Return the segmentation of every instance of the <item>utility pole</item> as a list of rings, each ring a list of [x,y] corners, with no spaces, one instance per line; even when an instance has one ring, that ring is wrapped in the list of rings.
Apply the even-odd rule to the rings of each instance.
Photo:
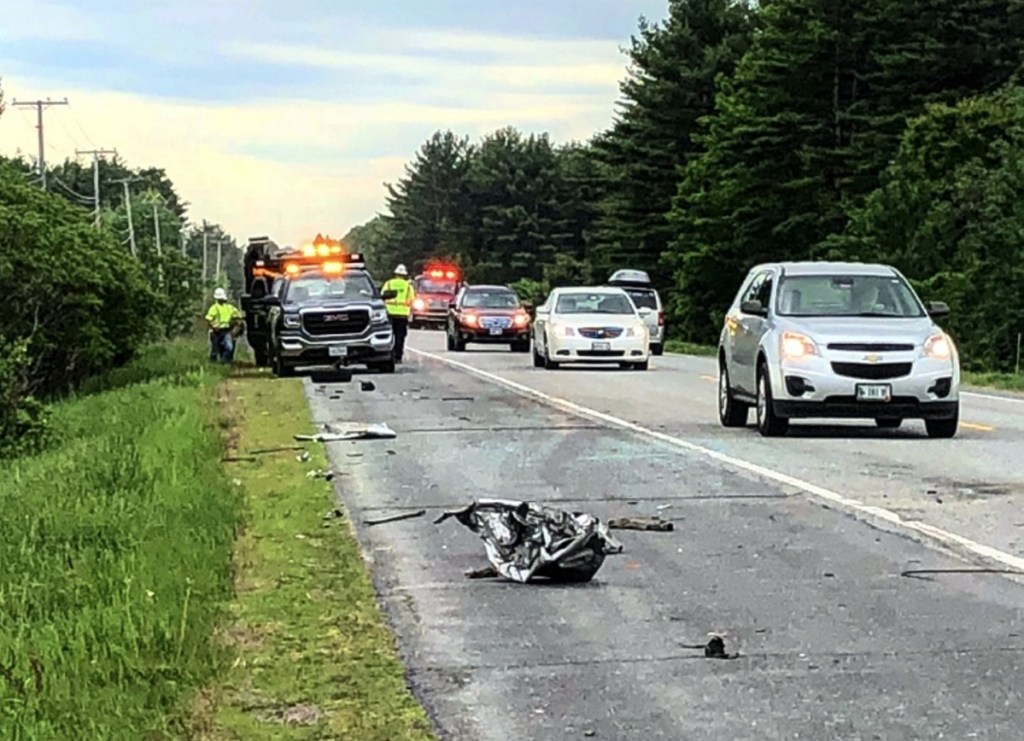
[[[156,249],[158,257],[162,257],[162,250],[160,228],[160,224],[158,204],[153,203],[153,210],[155,230]]]
[[[219,285],[221,274],[221,262],[222,246],[223,240],[218,238],[217,243],[216,268],[216,273],[215,282]]]
[[[133,222],[129,185],[129,182],[134,182],[142,179],[140,178],[126,178],[112,181],[122,183],[124,188],[125,202],[127,213],[130,246],[132,255],[138,257],[137,252]]]
[[[93,158],[94,209],[94,226],[99,229],[101,222],[100,197],[99,159],[101,155],[110,154],[117,154],[116,149],[112,150],[103,149],[85,150],[80,150],[76,149],[76,155],[84,155],[91,154]]]
[[[208,279],[208,240],[209,236],[206,224],[204,220],[203,243],[203,269],[202,276],[203,284],[205,285]]]
[[[16,100],[12,101],[12,105],[16,107],[35,107],[37,112],[38,148],[39,148],[38,159],[38,163],[41,179],[42,188],[46,191],[47,185],[47,181],[45,161],[45,149],[43,119],[43,114],[44,108],[53,105],[70,105],[66,97],[61,101],[44,100],[28,101],[20,101]]]

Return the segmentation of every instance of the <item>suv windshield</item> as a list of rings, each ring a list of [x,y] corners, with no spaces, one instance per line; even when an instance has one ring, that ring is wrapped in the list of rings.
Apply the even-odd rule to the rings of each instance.
[[[366,274],[354,272],[340,275],[326,275],[318,273],[307,273],[290,281],[287,288],[286,299],[289,303],[315,299],[363,300],[377,297],[372,283]]]
[[[562,314],[615,314],[619,315],[635,313],[633,305],[626,296],[616,293],[590,293],[566,293],[559,297],[554,312]]]
[[[465,295],[462,304],[464,308],[507,309],[516,309],[521,305],[517,295],[513,291],[503,290],[468,290]]]
[[[923,309],[905,281],[896,276],[863,275],[851,276],[839,275],[785,276],[780,283],[777,301],[777,313],[782,316],[805,317],[871,317],[916,318],[925,316]]]
[[[630,297],[637,309],[648,308],[656,311],[658,307],[657,304],[657,298],[654,290],[650,289],[646,289],[626,288],[625,290]]]
[[[457,284],[453,281],[436,281],[424,278],[419,278],[414,285],[415,292],[419,294],[444,294],[451,295],[455,293]]]

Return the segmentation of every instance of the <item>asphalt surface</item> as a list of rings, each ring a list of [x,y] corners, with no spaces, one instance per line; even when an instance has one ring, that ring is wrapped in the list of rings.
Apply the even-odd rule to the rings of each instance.
[[[398,439],[329,444],[340,498],[354,521],[415,687],[446,739],[744,739],[1018,739],[1024,720],[1018,678],[1024,665],[1024,586],[996,574],[944,574],[921,578],[900,576],[905,569],[965,568],[966,561],[914,540],[898,525],[879,530],[846,511],[826,508],[804,491],[708,456],[709,450],[915,516],[978,542],[1015,553],[1013,501],[1021,491],[1024,404],[968,396],[962,418],[973,425],[952,441],[931,441],[915,426],[895,433],[841,426],[810,426],[790,438],[762,441],[753,430],[726,430],[717,425],[712,363],[664,355],[647,373],[617,370],[534,370],[529,355],[489,349],[447,354],[440,333],[413,332],[407,361],[394,376],[369,375],[377,390],[361,391],[358,382],[308,389],[316,423],[385,422],[398,432]],[[593,583],[570,587],[467,580],[462,572],[487,564],[481,541],[455,521],[431,524],[442,509],[460,507],[479,496],[531,499],[607,517],[656,514],[676,521],[674,533],[616,531],[627,552],[609,558]],[[503,379],[656,431],[654,437],[578,416],[504,387]],[[709,631],[724,631],[735,661],[711,660],[681,644],[703,644]],[[367,527],[363,519],[418,509],[428,509],[427,517]],[[445,358],[486,370],[489,380],[450,365]]]

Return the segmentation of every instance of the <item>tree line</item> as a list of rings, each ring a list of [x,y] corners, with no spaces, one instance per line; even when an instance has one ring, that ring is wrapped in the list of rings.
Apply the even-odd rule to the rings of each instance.
[[[441,255],[459,260],[472,280],[515,283],[526,292],[541,293],[557,283],[603,281],[617,266],[647,269],[668,303],[670,333],[681,340],[715,343],[723,315],[747,269],[761,261],[835,259],[883,261],[897,266],[929,300],[945,300],[954,310],[946,325],[960,346],[966,368],[1011,370],[1024,320],[1024,207],[1019,205],[1024,161],[1024,97],[1019,76],[1024,42],[1024,1],[1012,0],[671,0],[664,22],[641,21],[629,44],[619,106],[611,126],[584,143],[555,144],[546,136],[505,128],[477,141],[441,130],[421,146],[400,180],[387,186],[387,211],[350,232],[347,240],[367,253],[376,271]]]
[[[40,188],[38,172],[22,158],[0,158],[0,292],[5,300],[4,322],[0,323],[0,456],[24,452],[47,442],[51,435],[46,403],[78,388],[90,377],[129,362],[145,344],[191,330],[215,277],[212,265],[203,276],[203,227],[209,244],[223,240],[221,285],[238,293],[242,278],[240,250],[217,224],[183,229],[188,205],[180,199],[164,170],[157,168],[131,169],[118,158],[99,161],[102,210],[97,224],[92,208],[93,167],[69,160],[47,169],[47,190]],[[122,183],[130,178],[131,227]]]

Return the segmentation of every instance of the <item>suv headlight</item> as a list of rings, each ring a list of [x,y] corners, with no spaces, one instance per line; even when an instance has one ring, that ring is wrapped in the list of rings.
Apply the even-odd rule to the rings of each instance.
[[[371,313],[371,323],[376,324],[384,323],[388,320],[387,315],[386,309],[374,309]]]
[[[820,355],[817,345],[811,338],[803,334],[794,332],[784,332],[781,338],[781,353],[784,358],[795,359],[810,356]]]
[[[299,316],[295,315],[283,315],[283,323],[284,327],[294,329],[301,327],[301,320]]]
[[[939,360],[947,360],[951,358],[952,354],[952,345],[948,337],[943,333],[939,333],[928,338],[923,345],[923,352],[928,357]]]

